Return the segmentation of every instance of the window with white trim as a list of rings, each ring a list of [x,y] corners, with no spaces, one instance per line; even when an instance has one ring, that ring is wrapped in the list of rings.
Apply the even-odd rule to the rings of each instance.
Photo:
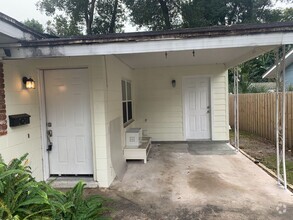
[[[131,81],[127,80],[123,80],[121,81],[122,85],[122,103],[123,117],[123,121],[124,125],[126,125],[132,121],[133,121],[133,119],[132,112],[133,114],[132,107],[132,102],[131,85]]]

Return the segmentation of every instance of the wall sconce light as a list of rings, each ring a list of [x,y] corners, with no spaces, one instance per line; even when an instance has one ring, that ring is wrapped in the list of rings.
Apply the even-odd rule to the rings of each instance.
[[[35,89],[35,81],[31,78],[23,77],[23,79],[22,79],[26,89]]]
[[[172,87],[175,88],[176,86],[176,80],[172,80],[171,83],[172,83]]]

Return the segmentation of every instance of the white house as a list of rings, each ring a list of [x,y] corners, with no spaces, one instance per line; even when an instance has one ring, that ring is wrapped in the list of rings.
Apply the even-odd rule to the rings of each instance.
[[[289,86],[293,86],[293,49],[291,49],[285,56],[285,82],[287,87]],[[274,65],[261,77],[264,78],[275,78],[276,76],[276,65]]]
[[[150,136],[155,141],[177,141],[200,140],[225,141],[229,140],[228,93],[228,69],[284,44],[293,44],[293,23],[285,23],[246,25],[152,32],[143,32],[67,38],[56,38],[36,33],[8,16],[0,13],[0,68],[0,103],[0,134],[0,152],[6,161],[28,152],[34,176],[39,180],[45,180],[53,175],[92,175],[101,187],[108,187],[116,176],[110,156],[111,138],[118,137],[122,149],[125,144],[125,131],[132,126],[142,128],[144,135]],[[9,123],[9,116],[23,113],[30,114],[30,124],[12,127]],[[25,89],[23,82],[23,76],[35,80],[36,89]],[[119,119],[119,130],[111,129],[111,124]],[[46,150],[52,141],[52,151]]]

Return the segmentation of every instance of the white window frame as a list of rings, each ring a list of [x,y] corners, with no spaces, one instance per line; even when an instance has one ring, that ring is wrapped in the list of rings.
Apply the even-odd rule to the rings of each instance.
[[[133,116],[133,105],[132,88],[132,83],[131,81],[126,79],[122,79],[121,82],[122,100],[122,118],[124,127],[126,127],[134,121]],[[126,116],[127,118],[125,122],[124,120],[124,111],[123,104],[126,103]],[[129,114],[128,103],[131,102],[131,117],[130,119],[128,118]],[[128,98],[129,96],[129,92],[127,86],[127,84],[130,84],[130,99]],[[124,83],[125,93],[125,100],[123,96],[124,93],[122,84]]]

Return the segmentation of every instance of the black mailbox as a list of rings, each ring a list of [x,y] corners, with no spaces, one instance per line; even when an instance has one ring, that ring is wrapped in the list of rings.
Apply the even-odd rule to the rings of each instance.
[[[15,115],[9,115],[9,123],[10,127],[14,127],[23,125],[30,124],[30,118],[31,116],[27,114],[19,114]]]

